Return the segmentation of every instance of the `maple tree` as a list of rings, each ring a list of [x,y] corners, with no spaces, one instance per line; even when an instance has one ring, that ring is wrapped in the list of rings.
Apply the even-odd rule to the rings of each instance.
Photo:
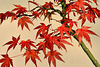
[[[54,48],[56,46],[59,50],[63,48],[67,53],[67,50],[65,46],[65,44],[67,44],[71,46],[75,46],[66,40],[69,39],[70,39],[72,43],[72,36],[77,40],[85,52],[92,62],[96,67],[100,67],[100,65],[97,60],[96,60],[92,54],[85,45],[83,41],[82,42],[83,37],[87,40],[92,48],[92,45],[91,40],[89,34],[95,35],[98,37],[100,37],[100,36],[93,32],[93,31],[87,29],[92,28],[88,26],[85,26],[86,20],[87,20],[91,23],[95,23],[95,18],[99,18],[100,16],[100,10],[96,8],[91,6],[91,5],[89,4],[94,2],[97,6],[97,0],[75,0],[77,1],[72,0],[68,0],[68,2],[67,4],[67,0],[56,0],[48,2],[44,2],[46,3],[43,5],[38,4],[35,0],[31,1],[30,0],[27,2],[35,5],[37,6],[32,8],[34,9],[27,9],[27,8],[20,5],[13,5],[17,8],[15,8],[10,11],[8,11],[4,13],[0,13],[0,24],[2,25],[4,20],[9,19],[7,18],[11,17],[11,22],[15,21],[13,20],[18,20],[18,28],[21,24],[21,27],[22,31],[24,26],[30,31],[31,31],[27,23],[29,23],[35,26],[33,22],[33,20],[38,18],[41,20],[45,20],[47,17],[48,19],[49,24],[47,26],[45,23],[41,23],[36,27],[32,30],[37,30],[38,28],[35,39],[40,39],[42,40],[38,43],[37,44],[33,41],[29,39],[25,40],[21,40],[20,34],[17,38],[13,36],[12,37],[12,41],[10,41],[4,44],[3,46],[9,46],[7,50],[6,54],[2,54],[2,57],[4,57],[0,59],[1,67],[14,67],[12,59],[17,56],[11,57],[9,57],[9,53],[8,53],[11,48],[15,49],[17,45],[20,45],[21,47],[21,51],[25,49],[26,50],[22,55],[18,55],[21,56],[26,56],[25,61],[25,65],[29,60],[30,58],[33,63],[34,63],[36,67],[38,67],[37,64],[36,60],[37,58],[40,62],[42,61],[39,56],[39,55],[41,52],[39,51],[43,51],[45,60],[47,57],[48,59],[49,66],[51,66],[51,60],[54,66],[55,67],[56,67],[56,59],[61,61],[64,62],[64,60],[60,57],[63,55]],[[78,21],[74,21],[73,18],[70,17],[70,13],[72,13],[73,11],[73,16],[74,14],[75,18],[77,13],[79,15],[78,20],[82,20],[81,28],[79,28]],[[56,21],[58,24],[58,22],[61,23],[61,26],[59,26],[55,29],[52,28],[52,23],[51,25],[52,20]],[[52,18],[52,15],[56,15],[58,14],[63,18],[59,20]],[[54,8],[56,7],[61,7],[62,9],[62,10]],[[77,27],[76,28],[76,30],[72,29],[74,28],[73,26]],[[42,16],[44,17],[43,19],[41,18]],[[29,13],[30,11],[30,15]],[[58,5],[55,5],[56,4]],[[30,8],[30,5],[29,6]]]

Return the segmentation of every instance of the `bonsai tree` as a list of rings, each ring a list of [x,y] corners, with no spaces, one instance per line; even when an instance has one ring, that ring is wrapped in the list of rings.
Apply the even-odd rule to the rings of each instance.
[[[65,46],[66,44],[72,46],[76,45],[71,43],[73,42],[73,40],[72,38],[76,39],[78,42],[79,43],[78,46],[82,48],[89,58],[94,65],[96,67],[100,67],[100,65],[98,62],[87,47],[83,41],[84,38],[88,43],[89,43],[91,48],[92,48],[91,38],[90,38],[89,34],[94,35],[98,37],[100,37],[100,36],[91,30],[89,29],[92,27],[88,26],[90,25],[86,26],[85,23],[89,23],[96,24],[95,19],[100,17],[100,10],[97,8],[92,6],[91,3],[95,3],[98,7],[97,0],[55,0],[47,2],[41,5],[35,0],[31,1],[31,0],[28,1],[28,8],[25,7],[21,5],[15,5],[14,3],[15,8],[10,11],[4,12],[5,13],[0,13],[0,24],[1,26],[4,22],[5,19],[6,21],[9,17],[11,19],[11,23],[12,23],[16,20],[18,20],[17,23],[18,23],[18,27],[21,27],[22,30],[24,30],[24,26],[27,30],[32,31],[38,31],[31,35],[36,40],[26,39],[28,40],[21,39],[22,34],[19,34],[18,37],[12,36],[12,40],[9,41],[2,45],[4,46],[8,46],[7,50],[5,54],[1,54],[2,58],[0,59],[1,67],[14,67],[13,63],[14,57],[22,56],[24,58],[25,55],[25,66],[29,61],[30,58],[31,60],[36,67],[38,67],[36,62],[38,59],[41,63],[42,61],[39,55],[43,52],[44,56],[43,58],[48,60],[49,66],[51,66],[51,63],[56,67],[56,60],[58,60],[64,62],[66,62],[60,57],[64,54],[62,54],[57,50],[63,50],[63,49],[67,52],[66,46]],[[13,49],[17,48],[18,44],[19,45],[21,54],[10,57],[9,54],[12,51],[10,51],[13,47]],[[36,24],[35,19],[41,21],[39,24],[35,25]],[[30,24],[35,28],[31,30],[28,24]],[[53,23],[51,23],[55,21],[57,23],[55,23],[56,28],[53,27]],[[52,17],[55,15],[58,16],[62,19],[57,19],[56,17]],[[73,15],[76,19],[77,17],[77,21],[76,22],[72,16]],[[43,22],[47,19],[48,19],[48,22],[46,23]],[[32,6],[30,5],[36,5],[34,6],[30,7]],[[36,35],[35,37],[32,35]],[[59,23],[59,25],[56,24]],[[80,24],[81,22],[81,26]],[[23,51],[24,49],[24,53]],[[38,40],[40,41],[37,41]]]

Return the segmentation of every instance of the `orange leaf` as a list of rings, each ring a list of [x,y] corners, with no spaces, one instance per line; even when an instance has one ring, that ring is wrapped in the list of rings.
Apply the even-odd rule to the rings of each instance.
[[[44,23],[39,23],[42,24],[33,29],[39,29],[37,33],[36,38],[36,40],[38,36],[42,31],[42,35],[43,35],[47,32],[48,34],[49,27],[52,25],[50,24],[46,26]]]
[[[5,55],[1,55],[5,58],[0,59],[0,63],[2,63],[1,66],[2,67],[10,67],[10,63],[12,67],[13,67],[13,64],[12,59],[9,58],[8,54]]]
[[[36,60],[37,58],[40,62],[41,61],[35,50],[29,50],[25,52],[23,56],[25,56],[26,54],[25,64],[29,61],[30,57],[32,61],[36,66],[37,67]]]
[[[45,58],[47,58],[48,57],[48,63],[49,63],[49,67],[51,65],[51,61],[53,62],[54,67],[56,67],[56,59],[57,59],[63,62],[64,62],[63,59],[60,57],[60,55],[62,56],[62,54],[61,54],[55,50],[55,51],[50,51],[47,54]],[[55,59],[55,58],[57,58]]]
[[[14,5],[16,8],[11,11],[17,11],[16,14],[20,15],[20,14],[24,15],[25,12],[27,12],[26,8],[21,6],[22,5]]]
[[[57,28],[57,32],[60,31],[61,39],[63,36],[63,32],[65,32],[71,40],[72,42],[71,36],[69,32],[69,31],[73,32],[70,30],[71,29],[65,26],[67,25],[63,24],[61,26]]]
[[[92,28],[90,27],[84,26],[80,29],[77,29],[74,35],[73,36],[77,35],[78,33],[79,46],[82,40],[82,37],[84,37],[89,43],[92,48],[92,46],[91,41],[89,35],[88,34],[96,35],[96,36],[100,37],[100,36],[99,36],[95,33],[92,31],[87,29]]]
[[[20,34],[18,37],[19,38],[16,38],[12,36],[12,41],[10,41],[3,45],[3,46],[7,45],[11,44],[10,45],[7,50],[7,53],[13,46],[13,50],[15,48],[20,38]]]
[[[20,43],[21,47],[21,50],[26,46],[27,49],[30,50],[30,46],[32,46],[36,48],[37,47],[33,44],[34,42],[29,40],[25,41],[23,39]]]
[[[29,23],[33,25],[34,25],[30,19],[29,17],[23,16],[23,17],[19,19],[18,23],[18,27],[20,24],[22,28],[22,31],[24,26],[30,31],[30,30],[27,23]]]

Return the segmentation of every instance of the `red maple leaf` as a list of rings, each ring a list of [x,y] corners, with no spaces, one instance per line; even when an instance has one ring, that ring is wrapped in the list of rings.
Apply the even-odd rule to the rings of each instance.
[[[38,51],[43,50],[44,55],[46,55],[46,47],[47,49],[46,44],[45,42],[41,42],[39,43],[35,46],[39,46],[38,49]]]
[[[17,19],[17,15],[15,14],[14,14],[11,19],[11,22],[16,19]]]
[[[92,0],[94,1],[96,5],[98,5],[97,2],[97,0]]]
[[[52,36],[52,39],[55,45],[56,44],[58,46],[58,48],[61,48],[61,47],[64,48],[66,51],[67,52],[66,48],[64,44],[67,44],[73,46],[73,45],[67,41],[63,39],[67,39],[68,37],[63,37],[61,38],[60,36],[58,37],[57,36]],[[64,44],[63,44],[64,43]]]
[[[83,6],[87,6],[89,7],[91,6],[87,3],[83,1],[85,0],[79,0],[74,3],[74,7],[78,9],[79,11],[80,7],[83,12],[84,14],[85,12],[85,7]]]
[[[13,17],[15,14],[12,12],[8,11],[5,13],[0,13],[0,20],[1,18],[0,24],[2,24],[3,20],[8,19],[8,17]]]
[[[43,35],[47,32],[48,34],[49,27],[52,25],[50,24],[46,26],[44,23],[39,23],[42,24],[33,29],[39,29],[36,36],[36,39],[41,32],[42,32],[42,36]]]
[[[51,60],[53,62],[54,67],[56,67],[56,59],[60,60],[60,61],[64,62],[63,59],[60,57],[60,55],[62,56],[63,55],[56,51],[56,50],[55,51],[48,51],[48,52],[45,58],[47,58],[48,57],[48,63],[49,63],[49,66],[51,65]],[[55,59],[55,58],[57,58]]]
[[[19,19],[18,24],[18,26],[21,25],[22,31],[24,26],[30,31],[30,30],[27,23],[29,23],[33,25],[34,27],[34,25],[30,19],[29,17],[23,16],[23,17]]]
[[[74,36],[78,34],[79,46],[82,40],[82,37],[84,37],[89,43],[92,48],[92,46],[91,41],[89,35],[88,34],[96,35],[96,36],[100,37],[100,36],[99,36],[95,33],[92,31],[87,29],[92,28],[90,27],[84,26],[80,29],[77,29],[74,35]]]
[[[53,8],[53,3],[51,2],[45,2],[45,4],[39,7],[40,9],[36,10],[41,12],[39,12],[40,14],[45,16],[48,11],[49,8]]]
[[[71,28],[65,27],[67,26],[65,22],[64,24],[63,24],[59,27],[58,27],[56,32],[60,31],[61,38],[62,38],[64,33],[63,32],[67,33],[66,34],[67,36],[68,34],[68,36],[72,41],[71,36],[69,32],[73,32],[69,29]]]
[[[66,18],[60,21],[64,21],[64,23],[69,24],[70,29],[72,29],[74,23],[75,24],[77,28],[77,22],[76,21],[72,21],[72,19]]]
[[[81,15],[78,19],[78,20],[82,19],[82,25],[81,25],[82,27],[85,22],[87,17],[87,19],[91,22],[93,21],[95,24],[95,18],[97,18],[96,15],[99,17],[100,17],[100,10],[96,8],[89,7],[85,8],[89,11],[88,12],[84,14],[83,13],[79,14]]]
[[[71,9],[75,9],[75,8],[74,4],[73,6],[74,2],[70,2],[72,3],[66,4],[66,11],[64,11],[68,13],[68,17],[69,17],[69,13],[73,10]]]
[[[21,50],[26,46],[27,49],[30,50],[31,50],[30,46],[32,46],[36,48],[36,46],[32,43],[36,43],[30,40],[24,41],[26,40],[22,40],[19,45],[21,45]]]
[[[52,16],[52,15],[56,15],[54,12],[54,11],[50,12],[47,12],[45,16],[44,21],[47,17],[49,21],[49,24]]]
[[[96,8],[89,7],[85,8],[87,9],[89,14],[93,14],[98,16],[100,19],[100,10]]]
[[[32,61],[36,66],[37,67],[36,60],[37,58],[40,62],[41,61],[38,55],[37,56],[37,52],[34,50],[29,50],[25,52],[23,56],[25,56],[26,54],[25,64],[29,61],[30,57]]]
[[[32,3],[38,6],[40,6],[35,2],[33,1],[35,0],[31,1],[28,1],[28,3]]]
[[[46,8],[53,8],[53,3],[51,2],[45,2],[45,4],[41,7]]]
[[[9,58],[8,54],[5,55],[1,55],[5,58],[0,59],[0,63],[2,63],[1,66],[2,67],[10,67],[10,63],[12,67],[13,67],[13,63],[11,58]]]
[[[95,23],[95,19],[96,17],[94,13],[88,13],[86,14],[81,14],[81,15],[78,19],[78,20],[82,19],[82,25],[80,26],[83,26],[84,22],[85,24],[85,22],[87,18],[90,22],[91,24],[93,20],[94,24]]]
[[[17,11],[16,14],[20,15],[20,14],[24,15],[25,12],[27,12],[26,8],[21,6],[22,5],[14,5],[16,8],[11,11]]]
[[[37,11],[32,11],[32,15],[35,16],[33,17],[37,19],[37,17],[40,19],[39,15],[41,14]]]
[[[7,50],[7,53],[13,46],[13,50],[15,48],[20,38],[20,34],[18,37],[19,38],[16,38],[12,36],[12,41],[10,41],[4,44],[3,46],[8,45],[10,45]]]

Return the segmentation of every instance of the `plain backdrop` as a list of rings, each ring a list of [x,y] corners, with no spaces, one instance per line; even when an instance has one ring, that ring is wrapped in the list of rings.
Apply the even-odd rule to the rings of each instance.
[[[21,35],[21,40],[25,40],[30,39],[36,42],[40,42],[42,40],[35,40],[36,31],[38,30],[33,30],[34,28],[35,27],[41,23],[44,22],[45,24],[49,24],[48,19],[47,19],[44,21],[42,21],[38,19],[33,21],[34,25],[35,26],[33,26],[29,24],[29,29],[30,27],[31,31],[28,31],[24,26],[24,30],[22,32],[21,27],[18,27],[17,23],[19,22],[16,20],[11,23],[11,21],[9,18],[8,20],[4,20],[4,21],[0,26],[0,55],[3,54],[5,54],[8,47],[9,46],[2,46],[2,45],[11,40],[12,36],[17,37],[20,35]],[[65,44],[67,49],[67,53],[65,50],[57,50],[63,55],[62,58],[65,62],[66,63],[64,63],[60,61],[56,60],[57,67],[94,67],[94,66],[90,60],[81,47],[82,46],[78,47],[78,43],[74,38],[72,44],[75,46],[73,47]],[[0,0],[0,13],[5,13],[6,11],[10,11],[16,7],[12,4],[18,5],[22,5],[21,6],[29,8],[28,7],[28,0]],[[84,41],[86,45],[94,56],[98,61],[100,64],[100,38],[93,35],[90,35],[92,43],[93,48],[91,48],[89,43],[83,39],[83,41]],[[13,57],[13,61],[14,67],[35,67],[35,65],[33,64],[31,60],[30,59],[26,65],[25,64],[25,57],[19,56],[14,58]],[[85,24],[86,25],[92,27],[91,30],[95,32],[99,35],[100,35],[100,28],[99,30],[100,24],[100,19],[96,19],[96,23],[94,24],[92,24],[87,21]],[[48,60],[44,58],[43,52],[41,50],[39,57],[41,58],[42,62],[41,62],[37,60],[37,63],[38,67],[49,67]],[[26,51],[24,49],[21,53],[20,51],[20,47],[18,44],[17,47],[13,50],[12,48],[8,53],[10,57],[22,54]],[[55,30],[59,25],[60,27],[60,24],[55,22],[56,21],[51,21],[52,25],[52,26]],[[34,0],[40,4],[44,4],[46,2],[44,1],[48,1],[49,2],[50,0]],[[100,9],[100,0],[98,0],[98,6],[97,6],[93,3],[92,2],[92,6]],[[61,19],[59,15],[55,16],[52,17],[58,20],[60,20]],[[73,18],[73,20],[77,21],[75,17],[74,18],[72,14],[69,15]],[[34,7],[36,5],[30,4],[30,8]],[[3,57],[1,56],[0,56],[1,59]],[[58,7],[59,9],[62,7]],[[53,67],[52,63],[51,66],[52,67]],[[69,41],[70,43],[70,40]]]

